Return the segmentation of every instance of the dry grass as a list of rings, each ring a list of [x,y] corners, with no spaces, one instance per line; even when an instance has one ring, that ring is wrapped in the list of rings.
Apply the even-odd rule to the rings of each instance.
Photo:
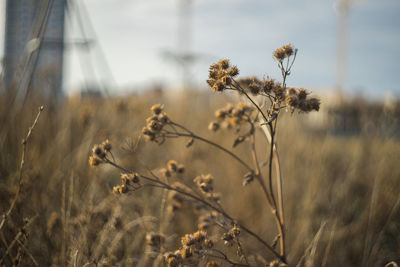
[[[197,231],[199,214],[187,203],[174,213],[167,213],[168,195],[158,188],[147,187],[119,196],[112,194],[112,187],[121,182],[120,172],[103,164],[93,169],[87,164],[91,148],[106,139],[111,140],[113,154],[118,164],[132,170],[153,170],[158,175],[169,160],[174,159],[185,166],[183,182],[192,183],[193,178],[203,173],[213,173],[213,189],[223,196],[220,203],[226,212],[273,245],[276,234],[273,217],[267,209],[262,191],[256,182],[242,187],[243,176],[247,171],[227,155],[196,141],[186,149],[187,140],[169,140],[161,147],[154,143],[138,142],[141,130],[150,112],[149,107],[154,103],[164,103],[170,117],[181,124],[225,147],[231,147],[235,137],[224,131],[211,133],[207,128],[217,108],[224,106],[226,101],[237,101],[233,96],[214,95],[208,92],[169,92],[160,97],[134,97],[115,99],[70,98],[63,104],[47,103],[27,145],[21,191],[14,208],[1,231],[0,254],[5,265],[38,266],[163,266],[164,260],[158,252],[172,251],[180,246],[180,237]],[[397,139],[368,134],[349,137],[336,136],[314,131],[304,125],[305,115],[286,113],[280,118],[277,141],[280,153],[284,192],[287,258],[291,266],[383,266],[392,261],[399,263],[400,239],[400,143]],[[2,212],[6,213],[17,191],[22,149],[21,141],[34,121],[37,108],[43,103],[33,99],[18,111],[7,106],[7,99],[3,98],[0,113],[0,175],[0,205]],[[260,243],[243,233],[241,237],[250,265],[264,266],[275,257]],[[224,247],[222,240],[215,235],[210,237],[228,258],[235,262],[241,261],[236,254],[237,248]],[[251,162],[251,155],[248,151],[248,142],[233,149]],[[260,137],[255,144],[260,151],[267,151],[268,145]],[[261,163],[268,158],[260,153]],[[218,262],[226,264],[224,260],[212,258]],[[200,267],[207,262],[203,258]]]

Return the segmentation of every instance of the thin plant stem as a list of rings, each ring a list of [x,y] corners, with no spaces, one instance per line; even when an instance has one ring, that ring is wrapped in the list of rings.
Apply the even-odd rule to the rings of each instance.
[[[179,123],[171,122],[170,121],[171,124],[176,126],[186,131],[187,133],[188,134],[176,132],[174,133],[178,135],[179,136],[184,136],[193,138],[209,144],[228,154],[236,160],[241,164],[247,169],[251,171],[252,169],[248,164],[244,162],[241,158],[232,152],[218,144],[214,142],[197,135],[183,126],[178,124]]]
[[[258,235],[240,223],[228,214],[223,210],[211,204],[207,201],[201,198],[186,191],[169,185],[158,179],[156,179],[139,174],[142,178],[154,183],[161,185],[165,189],[174,191],[193,199],[201,203],[215,211],[221,214],[226,218],[237,225],[237,226],[264,245],[267,249],[284,262],[287,261],[277,252],[264,240]],[[133,173],[133,171],[125,168],[113,162],[106,158],[105,157],[105,162],[127,173]]]
[[[23,139],[22,144],[22,153],[20,165],[19,172],[18,184],[17,191],[11,204],[8,210],[3,216],[2,220],[0,224],[0,230],[2,229],[7,219],[10,215],[15,206],[22,188],[23,172],[23,170],[25,162],[25,157],[27,146],[27,144],[32,134],[32,132],[38,122],[40,116],[42,111],[44,110],[44,106],[39,106],[39,110],[33,123],[31,127],[30,126],[26,137]]]
[[[272,164],[274,152],[273,153],[275,141],[274,140],[275,131],[274,129],[273,122],[269,121],[265,114],[260,107],[245,91],[235,80],[235,84],[239,87],[236,88],[242,92],[250,101],[257,109],[260,113],[262,117],[268,125],[270,129],[271,137],[270,148],[269,171],[268,180],[269,182],[270,196],[272,203],[270,207],[276,223],[280,236],[281,236],[280,241],[280,249],[282,258],[286,261],[285,242],[285,237],[283,219],[282,221],[280,213],[277,209],[276,201],[273,193],[272,180]],[[278,190],[281,190],[278,194],[282,200],[282,188],[283,187],[279,186]],[[284,76],[284,85],[286,78],[286,73]],[[283,211],[283,207],[279,209]],[[274,122],[276,123],[276,118]]]
[[[221,256],[216,255],[212,254],[205,254],[208,256],[213,257],[224,260],[233,266],[250,266],[248,262],[245,264],[233,262],[233,261],[229,259],[227,255],[223,252],[217,249],[212,249],[212,251],[217,253],[221,255]]]

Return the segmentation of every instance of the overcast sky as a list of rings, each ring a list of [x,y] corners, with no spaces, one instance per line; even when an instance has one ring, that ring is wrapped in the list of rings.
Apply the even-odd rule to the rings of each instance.
[[[200,57],[191,67],[191,78],[194,83],[204,86],[209,64],[221,58],[228,58],[239,67],[241,74],[262,76],[267,74],[278,79],[279,74],[275,63],[272,58],[273,49],[290,42],[300,50],[289,81],[289,85],[309,88],[314,91],[334,87],[335,81],[337,42],[337,25],[338,17],[334,7],[336,1],[332,0],[193,0],[192,6],[191,41],[190,50]],[[113,83],[99,52],[101,46],[120,92],[129,88],[141,88],[152,84],[163,83],[170,87],[177,86],[179,79],[179,68],[162,54],[166,51],[176,51],[178,47],[179,0],[83,0],[97,36],[94,36],[84,14],[85,28],[90,38],[98,37],[90,56],[82,50],[76,48],[67,50],[66,65],[65,90],[70,93],[86,80],[90,83],[101,79]],[[352,93],[359,92],[371,96],[384,95],[390,92],[400,96],[400,0],[359,0],[351,8],[349,26],[349,67],[347,89]],[[77,16],[73,11],[67,19],[68,39],[81,38],[76,22]],[[87,70],[90,66],[90,59],[93,63],[97,77]]]

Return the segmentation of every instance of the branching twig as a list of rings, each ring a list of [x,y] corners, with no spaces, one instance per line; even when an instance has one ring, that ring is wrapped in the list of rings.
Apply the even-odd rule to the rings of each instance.
[[[18,186],[17,191],[14,197],[8,210],[3,216],[2,220],[0,224],[0,230],[2,229],[7,219],[10,215],[19,197],[20,192],[22,187],[23,172],[23,168],[25,163],[25,156],[26,152],[27,144],[31,136],[32,132],[38,121],[42,111],[43,111],[44,107],[40,106],[36,117],[32,125],[29,129],[25,139],[23,139],[22,144],[23,150],[22,148],[22,153],[19,171]]]
[[[257,240],[267,248],[271,252],[277,257],[283,260],[280,254],[273,249],[269,244],[258,235],[243,225],[237,222],[237,220],[232,217],[223,210],[217,207],[205,200],[191,193],[186,191],[179,188],[174,187],[164,182],[159,179],[155,179],[141,174],[139,174],[141,178],[153,183],[160,185],[163,189],[174,191],[192,199],[198,201],[213,210],[219,213],[229,220],[235,224],[248,234]],[[134,171],[125,168],[105,158],[105,162],[126,173],[134,173]]]

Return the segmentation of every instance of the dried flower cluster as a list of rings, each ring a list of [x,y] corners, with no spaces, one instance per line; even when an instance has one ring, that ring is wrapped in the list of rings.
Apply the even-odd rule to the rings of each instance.
[[[218,63],[211,65],[209,75],[208,84],[214,91],[221,91],[228,89],[237,91],[241,94],[250,94],[254,96],[263,96],[268,98],[272,103],[273,108],[278,108],[279,109],[286,106],[291,111],[297,110],[302,112],[319,111],[320,101],[316,98],[306,98],[309,94],[305,89],[287,88],[286,85],[286,77],[290,75],[290,71],[297,53],[297,49],[293,48],[289,43],[274,51],[274,57],[278,62],[284,77],[284,82],[282,83],[276,81],[268,77],[265,79],[261,80],[256,77],[252,77],[242,78],[235,81],[234,77],[238,75],[238,71],[235,71],[236,75],[229,75],[231,69],[229,61],[226,59],[222,60]],[[216,130],[219,128],[214,124],[209,126],[212,130]],[[288,64],[284,66],[283,62],[286,58]],[[292,56],[294,56],[291,62],[290,60]],[[274,111],[268,111],[272,113]]]
[[[173,267],[182,265],[188,262],[191,258],[196,256],[200,256],[208,252],[206,251],[210,249],[214,246],[213,240],[207,238],[207,233],[204,231],[198,231],[192,234],[187,234],[181,238],[182,247],[174,252],[169,252],[165,254],[165,258],[169,266]]]
[[[209,73],[209,78],[207,81],[208,85],[214,90],[219,92],[222,91],[232,85],[233,79],[235,77],[239,74],[239,69],[235,66],[230,66],[229,60],[227,59],[223,59],[217,63],[210,66]]]
[[[217,121],[211,122],[209,126],[209,130],[216,131],[220,128],[221,124],[225,128],[230,128],[238,126],[244,123],[244,122],[248,122],[251,116],[254,109],[250,104],[239,102],[235,107],[228,103],[225,107],[219,109],[215,112],[215,116],[217,119]]]
[[[214,179],[212,175],[210,174],[205,175],[197,176],[194,180],[195,183],[200,191],[202,192],[206,199],[210,200],[211,201],[218,202],[220,199],[220,194],[216,193],[213,192],[214,188],[213,187],[213,181]]]
[[[122,173],[121,176],[121,184],[113,187],[113,192],[116,194],[122,194],[126,193],[130,190],[134,190],[140,188],[140,177],[138,173]]]
[[[108,139],[106,140],[100,144],[97,144],[93,147],[91,156],[89,158],[89,165],[92,166],[96,166],[104,162],[106,158],[107,153],[110,153],[112,147]]]
[[[283,211],[282,181],[275,137],[277,126],[277,119],[282,109],[303,112],[318,111],[320,106],[319,99],[311,97],[305,88],[286,87],[286,81],[298,51],[289,44],[275,50],[274,55],[282,74],[282,83],[268,77],[262,80],[252,77],[235,80],[240,71],[226,59],[210,66],[208,84],[214,91],[232,90],[247,98],[248,103],[229,104],[215,112],[216,120],[209,124],[208,129],[215,132],[222,128],[233,129],[236,137],[233,143],[233,148],[245,141],[249,141],[252,163],[219,144],[200,136],[169,118],[164,111],[164,105],[158,104],[151,106],[151,115],[141,133],[149,140],[161,144],[168,138],[188,138],[187,147],[191,146],[195,141],[202,142],[228,155],[245,169],[243,185],[257,181],[265,197],[265,202],[275,221],[278,239],[271,245],[265,240],[227,212],[220,203],[221,195],[214,191],[214,177],[210,174],[197,176],[193,180],[193,184],[185,183],[185,167],[174,160],[169,160],[165,166],[149,176],[126,169],[116,163],[111,152],[111,146],[108,140],[99,145],[95,145],[89,160],[90,165],[96,166],[102,163],[107,163],[121,170],[121,184],[114,187],[113,191],[118,195],[147,186],[169,190],[163,199],[162,207],[166,207],[165,211],[167,215],[179,210],[186,203],[198,217],[198,231],[192,234],[187,234],[181,238],[181,247],[174,252],[165,253],[165,260],[169,266],[197,265],[200,258],[212,257],[234,266],[250,266],[246,255],[253,252],[245,250],[243,244],[250,236],[270,252],[274,259],[268,266],[287,266],[285,232],[285,221]],[[261,166],[256,143],[256,129],[261,126],[267,137],[269,146],[266,165]],[[229,258],[207,235],[206,231],[215,233],[214,237],[221,238],[224,244],[230,247],[235,245],[237,260]],[[160,253],[165,237],[161,234],[149,233],[146,237],[146,243],[152,252]],[[220,266],[218,262],[208,260],[207,267]],[[276,172],[277,181],[273,182],[273,168]],[[275,248],[279,241],[279,251]],[[244,242],[242,235],[246,235]]]
[[[294,54],[298,53],[297,52],[297,49],[293,48],[294,47],[290,44],[289,44],[282,46],[282,47],[275,50],[273,55],[276,60],[280,62],[281,62],[286,58],[288,58]]]
[[[172,174],[183,174],[185,170],[185,168],[183,164],[179,164],[174,160],[170,160],[169,162],[168,160],[167,166],[166,168],[162,168],[161,171],[164,177],[171,177]]]
[[[223,240],[225,245],[228,246],[232,246],[235,240],[240,234],[240,228],[237,227],[237,226],[233,226],[235,227],[231,228],[229,232],[223,234],[222,239]]]
[[[146,126],[142,129],[142,133],[151,141],[156,141],[156,142],[160,141],[159,137],[162,137],[162,131],[164,126],[169,122],[169,118],[165,112],[163,112],[164,106],[159,104],[156,104],[151,107],[152,114],[153,115],[146,119]]]
[[[306,97],[310,94],[309,93],[306,89],[302,88],[297,89],[295,88],[288,88],[287,93],[285,100],[287,105],[293,110],[297,109],[303,112],[309,112],[315,110],[315,111],[319,111],[320,104],[320,100],[316,98],[308,98]]]

